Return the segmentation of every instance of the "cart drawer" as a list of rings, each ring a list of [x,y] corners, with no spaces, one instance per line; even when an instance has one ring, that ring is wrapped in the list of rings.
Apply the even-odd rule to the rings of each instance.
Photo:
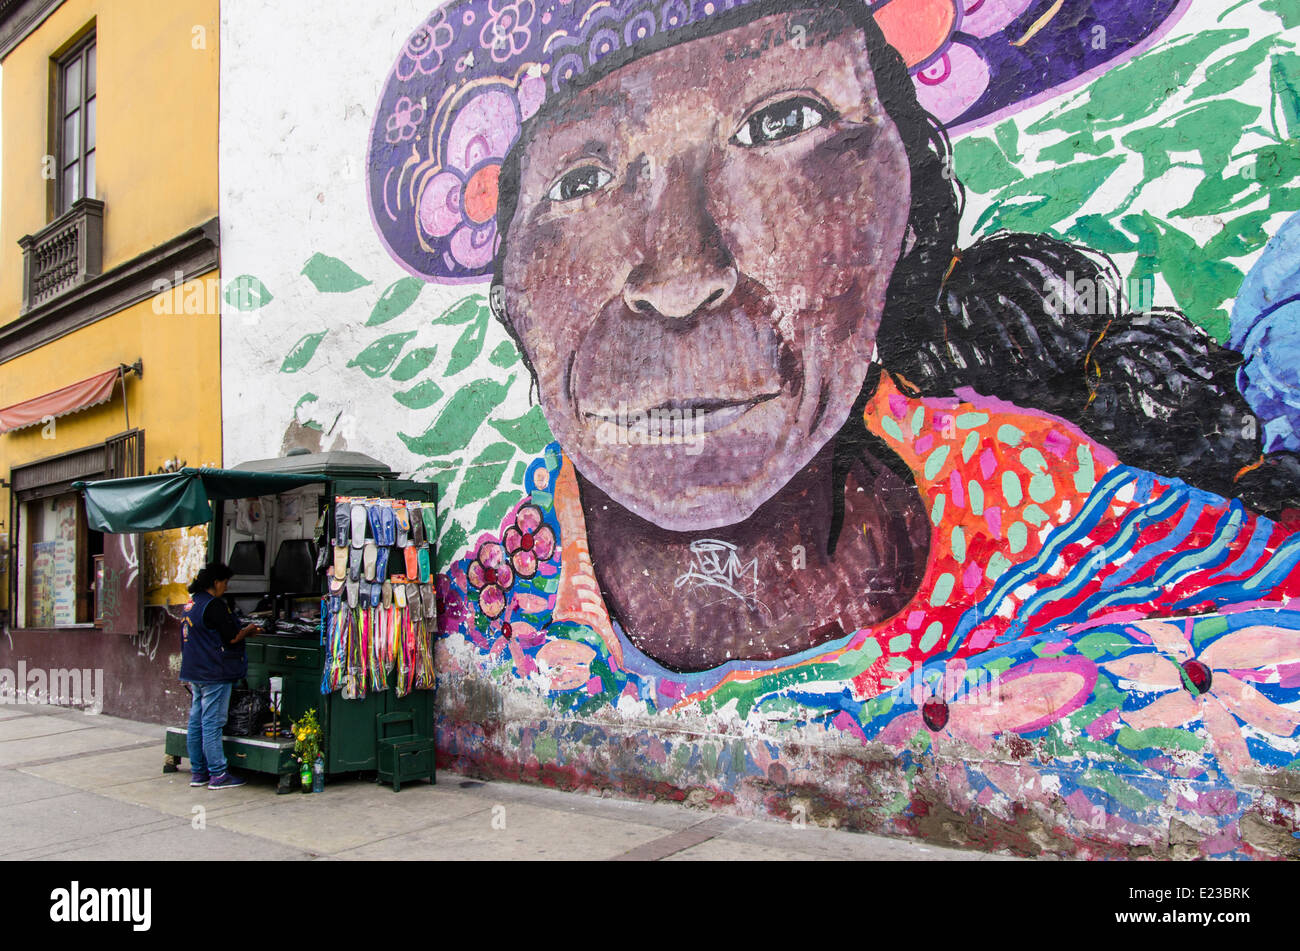
[[[322,657],[318,648],[305,648],[266,644],[264,648],[264,662],[270,669],[275,670],[281,668],[301,668],[319,671]]]

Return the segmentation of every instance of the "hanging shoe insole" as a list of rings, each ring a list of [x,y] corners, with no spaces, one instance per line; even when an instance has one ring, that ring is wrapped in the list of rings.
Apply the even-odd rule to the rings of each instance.
[[[369,585],[370,603],[373,608],[378,608],[381,606],[382,592],[382,586],[377,580]]]
[[[386,546],[379,548],[376,566],[376,576],[377,580],[384,581],[389,577],[388,570],[388,562],[391,549]]]
[[[392,585],[394,602],[399,609],[407,609],[406,585],[399,583]]]
[[[418,618],[423,616],[423,609],[418,585],[413,583],[406,584],[406,598],[408,606],[413,616]]]
[[[347,593],[347,597],[348,605],[353,608],[357,607],[359,596],[359,583],[354,580],[348,580],[345,586]]]
[[[437,535],[436,510],[430,505],[425,505],[421,511],[424,528],[424,532],[425,540],[431,545],[436,543]]]
[[[396,542],[396,521],[391,506],[384,506],[381,511],[381,519],[382,537],[381,544],[388,546],[393,546]]]
[[[419,568],[418,565],[417,548],[412,545],[408,545],[404,550],[404,554],[406,570],[406,575],[408,579],[415,579],[418,575]]]
[[[419,508],[412,508],[409,510],[410,518],[410,543],[414,545],[418,546],[424,543],[423,521],[421,517],[421,512]]]
[[[362,610],[366,610],[370,608],[370,585],[363,582],[359,584],[359,605]]]
[[[430,549],[426,546],[422,546],[417,551],[417,560],[418,578],[421,583],[428,583],[430,575],[430,564],[429,553]]]
[[[370,581],[374,581],[376,576],[375,572],[378,549],[374,541],[367,540],[363,550],[364,576],[365,580]]]
[[[382,607],[386,609],[391,608],[393,601],[393,584],[387,579],[383,581],[381,588],[381,601]]]
[[[395,544],[399,547],[405,548],[409,543],[409,514],[404,504],[394,510],[394,517],[396,525],[396,535]]]
[[[334,547],[334,559],[333,564],[335,576],[341,579],[347,572],[348,556],[349,548],[345,545]]]
[[[425,618],[431,621],[435,620],[437,615],[436,606],[436,589],[434,584],[430,583],[421,583],[420,588],[421,596]]]
[[[366,507],[360,503],[354,503],[351,510],[351,547],[360,549],[364,543],[366,533],[367,513]]]
[[[348,577],[351,582],[359,581],[362,562],[362,550],[358,548],[351,548],[349,551],[349,562]]]
[[[381,506],[377,503],[368,506],[368,519],[370,527],[371,537],[378,543],[382,543],[381,538],[382,525]]]
[[[345,504],[336,504],[335,524],[336,528],[334,544],[346,547],[349,543],[349,532],[351,521],[350,508]]]

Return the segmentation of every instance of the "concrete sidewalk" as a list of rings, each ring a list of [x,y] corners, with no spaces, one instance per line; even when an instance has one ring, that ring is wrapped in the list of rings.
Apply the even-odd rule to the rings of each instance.
[[[437,786],[414,782],[399,793],[361,778],[331,782],[324,796],[276,795],[272,778],[254,777],[244,787],[219,791],[190,787],[188,770],[163,774],[163,727],[54,707],[0,706],[0,852],[0,859],[118,860],[233,859],[365,859],[774,860],[857,859],[992,861],[1004,857],[931,846],[912,841],[793,825],[770,819],[743,819],[673,804],[635,802],[500,782],[482,782],[440,770]]]

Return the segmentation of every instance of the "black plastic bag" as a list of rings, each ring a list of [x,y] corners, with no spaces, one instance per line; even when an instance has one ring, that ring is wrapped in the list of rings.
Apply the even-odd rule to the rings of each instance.
[[[231,736],[251,736],[259,734],[263,726],[271,721],[273,717],[270,701],[270,685],[257,690],[248,688],[246,682],[233,688],[229,709],[228,719],[223,732]]]

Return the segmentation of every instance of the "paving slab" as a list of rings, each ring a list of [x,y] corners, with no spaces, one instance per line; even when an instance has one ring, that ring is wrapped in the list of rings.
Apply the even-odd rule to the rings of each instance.
[[[30,716],[19,718],[0,720],[0,743],[31,738],[96,728],[94,717],[84,717],[79,721],[57,717]]]
[[[720,838],[713,838],[665,857],[662,861],[672,862],[689,861],[825,861],[836,860],[831,856],[821,855],[810,852],[792,851],[752,843]]]
[[[64,796],[34,800],[5,806],[3,829],[0,833],[0,857],[9,858],[29,857],[26,853],[37,852],[45,854],[56,846],[93,841],[110,832],[147,827],[166,820],[152,809],[118,802],[80,791]]]
[[[313,857],[308,852],[255,837],[240,834],[208,824],[201,828],[195,828],[191,820],[176,820],[155,830],[143,833],[131,830],[105,835],[93,843],[52,850],[39,858],[63,861],[107,861],[130,860],[153,861],[190,861],[305,860]]]
[[[77,791],[69,787],[44,781],[39,778],[10,769],[0,769],[0,831],[8,825],[9,819],[8,807],[22,803],[50,799],[71,794]]]
[[[563,791],[541,786],[494,781],[467,780],[452,773],[440,773],[439,786],[453,786],[466,794],[495,803],[527,803],[549,809],[585,814],[618,821],[631,821],[670,830],[680,830],[714,816],[715,812],[687,807],[675,803],[629,800],[589,793]]]
[[[117,747],[126,746],[142,742],[139,735],[108,728],[94,728],[53,734],[26,739],[17,739],[0,743],[0,766],[12,766],[60,757],[101,751]],[[158,748],[161,757],[162,745],[160,741]]]
[[[190,818],[196,806],[202,806],[210,818],[244,808],[264,806],[271,799],[276,798],[275,781],[268,777],[254,777],[243,786],[218,790],[189,786],[190,772],[183,770],[178,772],[140,781],[109,786],[97,791],[103,796],[117,801],[146,807],[168,816]]]
[[[501,811],[494,812],[492,807],[463,817],[414,831],[396,840],[379,842],[337,854],[339,858],[360,859],[487,860],[595,860],[609,859],[664,835],[664,828],[632,822],[611,820],[576,812],[554,810],[525,803],[500,803]],[[494,817],[500,825],[504,819],[504,828],[493,827]]]
[[[164,774],[162,746],[155,748],[144,747],[107,753],[81,755],[39,765],[21,767],[21,772],[47,780],[82,789],[102,791],[111,786],[170,776],[183,775],[187,783],[190,774],[184,770],[179,774]]]
[[[11,719],[17,717],[21,717],[30,715],[26,707],[21,705],[0,704],[0,720]]]
[[[268,839],[320,854],[335,853],[392,837],[414,835],[419,829],[476,812],[484,812],[490,808],[476,799],[460,796],[427,784],[411,784],[395,794],[390,787],[360,780],[328,783],[324,794],[303,794],[298,791],[279,797],[272,792],[262,805],[223,814],[208,822],[231,830]]]

